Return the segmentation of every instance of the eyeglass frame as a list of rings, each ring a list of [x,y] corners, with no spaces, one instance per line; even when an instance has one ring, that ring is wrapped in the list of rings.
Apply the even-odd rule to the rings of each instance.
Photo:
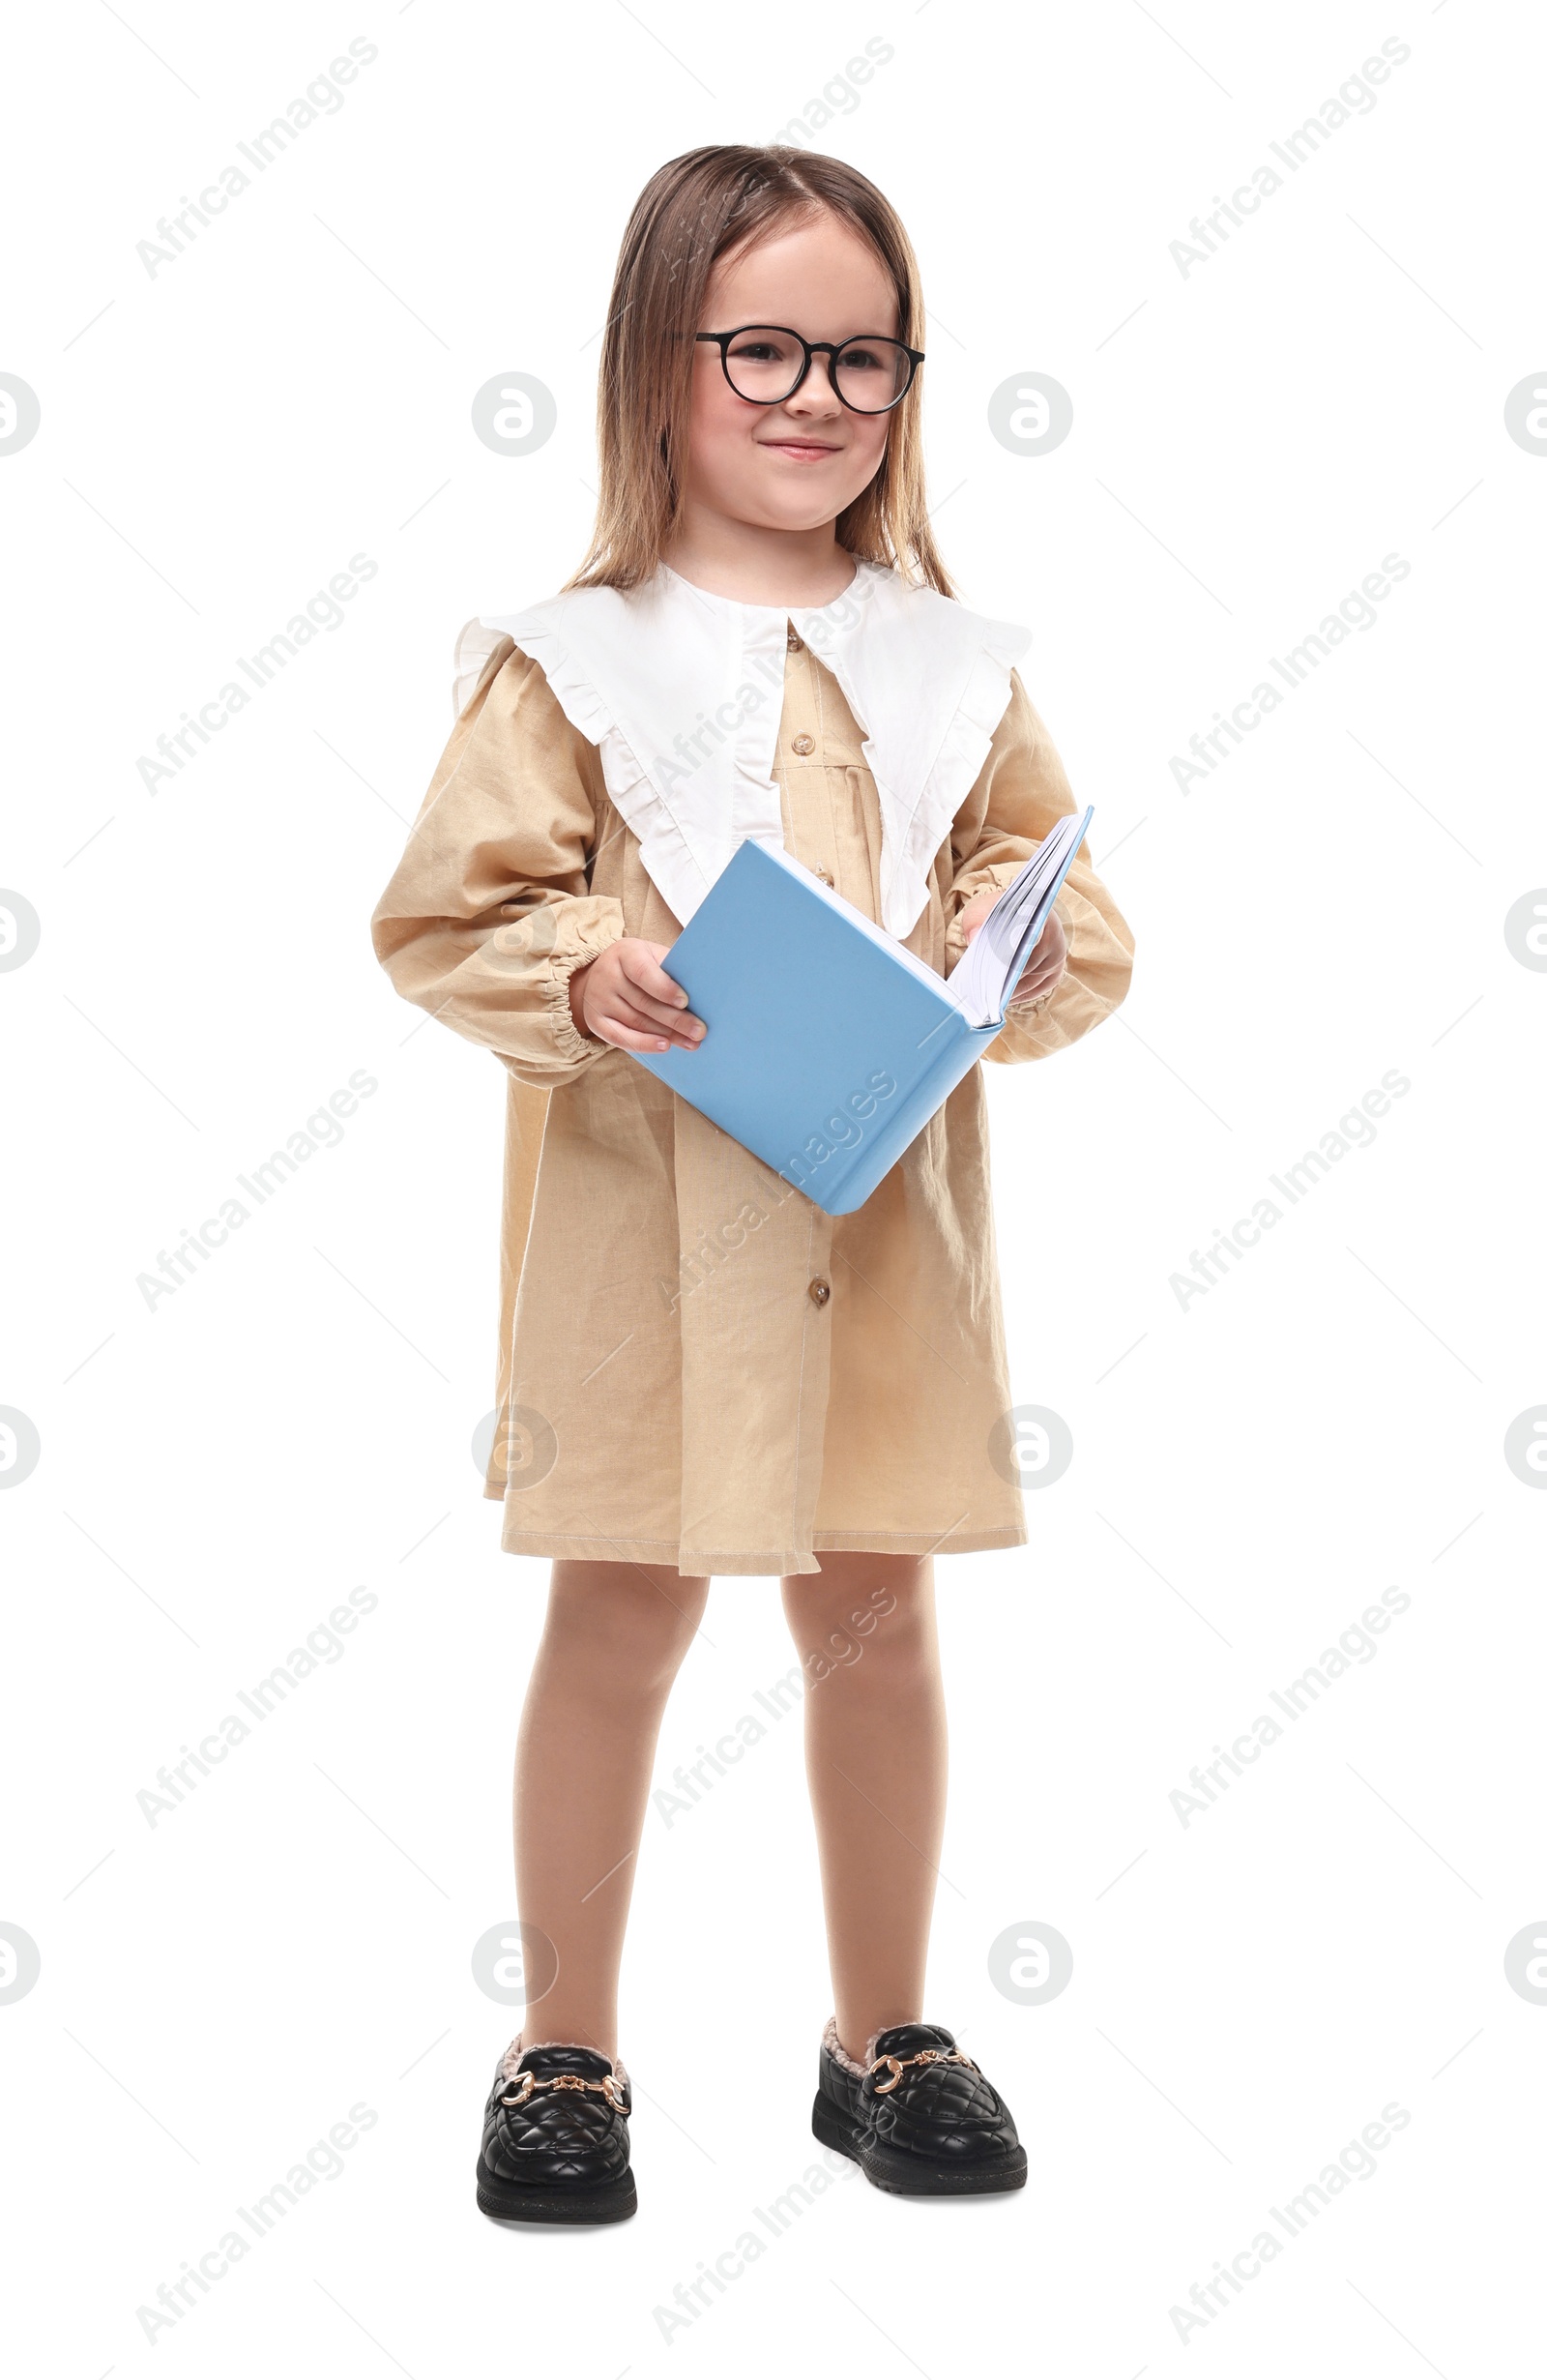
[[[718,346],[725,382],[741,401],[768,406],[786,402],[802,389],[817,354],[827,355],[830,386],[840,403],[862,418],[881,418],[896,408],[911,391],[925,354],[888,335],[873,333],[855,334],[840,342],[807,340],[791,326],[758,322],[744,325],[725,333],[695,333],[695,343],[713,343]],[[792,386],[778,398],[759,399],[745,397],[730,376],[728,352],[729,342],[752,329],[778,331],[802,346],[804,362]],[[887,406],[870,410],[854,406],[837,388],[836,358],[845,348],[869,338],[898,347],[909,359],[910,368],[907,382]]]

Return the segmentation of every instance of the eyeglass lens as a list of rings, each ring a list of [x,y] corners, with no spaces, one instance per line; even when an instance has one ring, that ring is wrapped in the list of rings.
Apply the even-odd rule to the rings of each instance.
[[[725,349],[727,373],[735,392],[750,401],[776,402],[792,393],[805,361],[801,344],[789,331],[777,327],[755,326],[740,332]],[[859,411],[877,412],[890,408],[907,385],[911,361],[903,345],[890,339],[861,338],[845,345],[832,361],[836,391],[844,402]]]

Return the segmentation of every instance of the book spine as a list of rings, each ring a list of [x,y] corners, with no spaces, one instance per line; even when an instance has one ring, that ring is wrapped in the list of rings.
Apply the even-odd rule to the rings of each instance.
[[[1002,1028],[973,1028],[958,1014],[950,1016],[931,1037],[917,1072],[899,1086],[898,1103],[888,1111],[878,1128],[850,1154],[847,1165],[826,1186],[817,1201],[832,1216],[851,1213],[861,1205],[928,1123]]]

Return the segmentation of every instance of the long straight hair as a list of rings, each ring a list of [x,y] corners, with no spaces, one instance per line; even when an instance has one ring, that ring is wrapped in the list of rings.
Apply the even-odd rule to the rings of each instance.
[[[869,244],[896,291],[898,337],[909,346],[921,347],[924,313],[917,260],[900,219],[881,191],[854,168],[835,159],[783,145],[701,147],[661,165],[640,193],[623,239],[609,306],[598,391],[598,500],[591,545],[567,586],[636,587],[653,576],[677,528],[682,505],[680,459],[687,451],[695,344],[711,277],[719,260],[826,209]],[[925,503],[919,376],[889,418],[887,445],[873,480],[836,518],[835,537],[857,559],[897,569],[905,578],[949,596],[955,593],[934,543]]]

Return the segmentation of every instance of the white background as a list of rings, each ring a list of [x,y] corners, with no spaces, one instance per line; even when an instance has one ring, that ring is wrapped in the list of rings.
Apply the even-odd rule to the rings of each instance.
[[[504,2372],[1045,2370],[1113,2380],[1190,2362],[1221,2373],[1499,2374],[1539,2330],[1543,2009],[1508,1985],[1504,1946],[1547,1916],[1541,1851],[1541,1536],[1547,1502],[1504,1463],[1506,1426],[1547,1397],[1538,1265],[1542,975],[1509,955],[1504,915],[1547,877],[1539,749],[1543,460],[1505,434],[1506,394],[1545,365],[1539,245],[1542,26],[1524,6],[951,8],[336,6],[233,11],[71,0],[12,26],[5,158],[9,297],[1,365],[38,392],[38,436],[5,455],[8,886],[43,920],[37,956],[2,979],[13,1207],[0,1402],[31,1417],[42,1459],[0,1504],[7,1543],[5,1785],[13,1840],[0,1915],[40,1946],[41,1980],[1,2011],[13,2364],[31,2373]],[[627,210],[657,163],[699,143],[774,138],[874,36],[894,53],[813,137],[879,181],[911,228],[929,304],[926,423],[939,538],[970,605],[1034,628],[1026,680],[1096,822],[1094,853],[1139,942],[1129,1004],[1075,1051],[991,1079],[996,1193],[1016,1396],[1067,1420],[1073,1466],[1029,1501],[1030,1546],[940,1563],[954,1771],[928,2003],[1006,2090],[1031,2149],[1028,2190],[982,2204],[898,2203],[845,2178],[669,2336],[656,2315],[813,2162],[808,2103],[829,1996],[795,1718],[686,1817],[649,1820],[624,1984],[640,2216],[606,2234],[502,2231],[474,2211],[478,2112],[516,2016],[473,1982],[473,1943],[510,1918],[509,1764],[546,1567],[501,1554],[469,1443],[491,1402],[503,1071],[394,999],[365,928],[448,730],[451,643],[466,617],[551,593],[589,530],[597,338]],[[773,1580],[720,1582],[662,1732],[663,1778],[791,1665]],[[379,1598],[345,1648],[154,1828],[135,1799],[357,1585]],[[137,245],[360,35],[379,50],[345,96],[176,260],[147,273]],[[360,1068],[380,1086],[328,1148],[154,1311],[135,1281]],[[343,617],[154,795],[135,765],[359,552],[378,565]],[[1392,1585],[1411,1606],[1257,1765],[1183,1827],[1169,1797]],[[1238,750],[1183,794],[1169,764],[1392,552],[1410,574]],[[1182,1308],[1170,1281],[1391,1069],[1412,1088],[1223,1281]],[[1215,255],[1182,275],[1169,249],[1393,35],[1412,55]],[[150,2344],[137,2315],[359,2101],[378,2121],[273,2231]],[[1283,2252],[1183,2340],[1171,2315],[1393,2101],[1411,2121]],[[1053,454],[1010,454],[988,431],[991,393],[1030,369],[1069,390],[1074,429]],[[556,434],[518,459],[474,438],[473,393],[514,369],[553,390]],[[1072,1944],[1069,1987],[1030,2008],[994,1988],[989,1944],[1035,1921]]]

